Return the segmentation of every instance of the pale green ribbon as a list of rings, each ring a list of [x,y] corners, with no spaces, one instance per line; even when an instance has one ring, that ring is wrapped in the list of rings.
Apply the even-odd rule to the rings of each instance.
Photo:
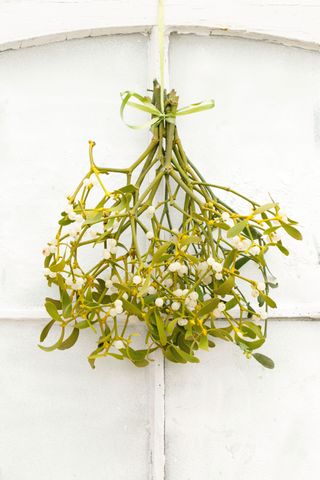
[[[167,122],[175,125],[175,117],[195,113],[213,108],[215,104],[213,100],[209,100],[196,103],[190,105],[177,110],[175,114],[171,113],[166,113],[164,109],[164,51],[164,0],[158,0],[158,34],[159,44],[160,66],[160,110],[152,104],[149,98],[142,96],[136,92],[128,91],[121,93],[122,102],[120,110],[121,118],[127,126],[133,129],[142,129],[154,127],[162,122]],[[148,113],[152,115],[153,118],[143,124],[135,125],[128,124],[124,119],[124,111],[127,105]],[[139,103],[130,100],[133,98],[139,101]]]
[[[214,100],[208,100],[188,105],[177,110],[175,114],[171,112],[167,113],[160,111],[156,106],[151,103],[150,99],[132,91],[126,91],[121,93],[122,101],[120,111],[121,118],[128,127],[134,129],[142,129],[154,127],[164,121],[170,123],[175,124],[175,116],[181,116],[211,109],[215,106]],[[124,111],[127,105],[148,113],[154,117],[142,124],[134,125],[127,123],[124,118]],[[133,98],[139,101],[138,102],[130,100]]]

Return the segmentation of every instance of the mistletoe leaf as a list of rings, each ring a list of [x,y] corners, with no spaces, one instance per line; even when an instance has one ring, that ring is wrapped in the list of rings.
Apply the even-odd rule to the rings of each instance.
[[[302,240],[302,235],[300,231],[291,225],[280,221],[281,225],[288,235],[297,240]]]
[[[55,320],[51,320],[50,322],[46,324],[46,325],[43,329],[40,335],[40,342],[43,342],[46,338],[48,334],[55,322]]]
[[[186,352],[179,347],[177,346],[172,346],[172,347],[182,358],[188,362],[195,363],[199,363],[200,360],[196,357]]]
[[[243,220],[237,223],[232,227],[228,230],[227,235],[228,238],[231,238],[235,236],[240,234],[247,226],[248,225],[248,221],[247,220]]]
[[[257,340],[248,340],[239,335],[236,331],[234,335],[237,344],[246,351],[251,351],[260,348],[265,342],[265,337],[258,338]]]
[[[59,347],[63,341],[65,331],[64,327],[63,329],[62,327],[60,336],[56,343],[49,347],[41,346],[43,345],[38,345],[41,350],[48,352],[54,351],[55,349],[59,348]]]
[[[198,236],[192,235],[187,237],[186,237],[181,240],[180,242],[181,246],[184,246],[192,244],[199,244],[201,242],[201,238]]]
[[[214,328],[208,330],[208,334],[211,336],[222,339],[223,340],[229,341],[233,341],[232,337],[230,334],[230,329],[226,328]]]
[[[64,317],[67,318],[71,315],[72,308],[72,304],[71,299],[69,295],[66,290],[61,289],[61,298],[63,313]]]
[[[289,251],[282,245],[281,240],[279,243],[278,241],[276,245],[281,252],[282,253],[287,256],[289,255]]]
[[[174,347],[170,345],[165,349],[163,351],[164,356],[169,360],[175,363],[187,363],[187,361],[180,355],[179,354]]]
[[[129,184],[117,190],[117,192],[126,194],[129,193],[133,193],[137,191],[138,191],[138,189],[135,185]]]
[[[275,365],[272,359],[263,354],[257,352],[252,355],[255,359],[258,362],[266,368],[271,369],[272,369],[276,366]]]
[[[161,345],[164,346],[167,344],[167,338],[164,324],[163,320],[160,315],[156,312],[155,311],[156,324],[158,332]]]
[[[209,346],[208,339],[207,335],[203,335],[200,337],[199,344],[199,348],[207,351],[209,350]]]
[[[271,308],[276,308],[277,306],[275,302],[275,301],[265,294],[261,293],[260,294],[260,295],[267,305]]]
[[[204,303],[201,309],[199,310],[198,315],[200,318],[212,312],[218,305],[220,301],[220,299],[216,297],[211,299],[210,299],[205,302]]]
[[[126,299],[122,298],[123,307],[127,312],[137,316],[140,318],[143,318],[143,313],[136,304],[127,301]]]
[[[233,263],[234,262],[238,252],[235,250],[231,250],[226,257],[223,266],[225,267],[223,268],[229,269],[230,267]]]
[[[275,203],[270,203],[263,205],[254,210],[253,209],[252,215],[255,215],[260,214],[277,206],[279,204]]]
[[[245,264],[251,260],[252,260],[252,258],[245,256],[243,256],[237,260],[235,264],[235,266],[236,270],[240,270],[241,267],[245,265]]]
[[[102,212],[90,211],[88,212],[86,212],[86,219],[84,223],[86,225],[92,225],[101,222],[103,218],[103,214]]]
[[[63,259],[58,263],[54,264],[50,266],[50,270],[53,272],[60,272],[64,270],[65,264],[65,260]]]
[[[167,251],[170,246],[171,246],[173,242],[171,241],[165,243],[154,253],[152,261],[152,265],[154,265],[160,262],[163,256]]]
[[[52,318],[56,321],[62,321],[62,319],[59,313],[58,312],[56,305],[52,303],[49,301],[48,300],[45,304],[45,307],[47,311],[51,318]]]
[[[220,286],[215,289],[215,293],[218,295],[224,295],[229,294],[232,290],[235,284],[235,280],[234,276],[229,276]]]
[[[49,297],[46,297],[45,300],[45,302],[49,302],[55,305],[57,309],[58,310],[62,310],[62,305],[60,300],[56,300]]]
[[[79,330],[78,328],[74,328],[72,332],[68,338],[61,343],[58,347],[59,350],[65,350],[71,348],[76,342],[79,336]]]
[[[236,297],[234,297],[225,304],[225,309],[228,310],[232,309],[233,308],[237,305],[238,305],[238,301]]]

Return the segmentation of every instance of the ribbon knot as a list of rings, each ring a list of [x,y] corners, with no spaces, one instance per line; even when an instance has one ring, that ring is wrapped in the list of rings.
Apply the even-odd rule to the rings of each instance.
[[[214,100],[208,100],[188,105],[177,110],[175,114],[171,112],[167,113],[160,110],[153,104],[151,103],[150,99],[132,91],[126,91],[121,93],[122,102],[120,109],[120,114],[121,118],[128,127],[134,129],[141,129],[150,128],[158,125],[162,122],[166,122],[174,124],[176,116],[181,116],[199,112],[213,108],[215,105]],[[143,124],[133,125],[126,122],[124,118],[124,111],[127,106],[130,106],[139,110],[149,113],[153,118]],[[138,102],[130,100],[135,98]]]

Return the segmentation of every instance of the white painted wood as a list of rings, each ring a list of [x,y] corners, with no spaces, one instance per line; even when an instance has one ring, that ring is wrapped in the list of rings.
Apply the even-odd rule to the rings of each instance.
[[[7,188],[0,188],[0,213],[2,220],[0,228],[0,256],[1,260],[0,293],[0,306],[2,316],[21,318],[29,313],[29,317],[44,317],[43,298],[50,293],[41,275],[43,258],[41,254],[44,243],[55,235],[59,216],[66,203],[66,195],[74,189],[88,169],[88,139],[96,140],[95,155],[98,164],[115,163],[126,166],[133,162],[145,146],[148,139],[148,132],[133,132],[124,125],[120,118],[120,92],[129,88],[144,92],[147,86],[147,39],[141,35],[78,40],[1,54],[0,69],[1,86],[0,93],[0,124],[1,184]],[[110,182],[121,181],[110,176]]]
[[[42,245],[52,233],[52,220],[64,206],[63,197],[75,183],[74,171],[84,172],[87,164],[87,138],[97,140],[96,154],[100,164],[108,160],[126,166],[143,147],[148,137],[147,132],[133,132],[123,126],[118,116],[119,92],[128,88],[144,92],[159,68],[155,1],[7,1],[0,0],[0,143],[2,169],[0,251],[1,264],[0,315],[1,398],[0,413],[0,479],[88,479],[93,473],[101,478],[167,480],[179,478],[194,480],[212,478],[247,480],[285,478],[318,480],[315,448],[320,421],[316,406],[319,402],[318,322],[270,322],[270,342],[265,349],[278,363],[274,374],[246,361],[227,343],[204,356],[201,366],[166,366],[166,390],[163,359],[159,354],[150,369],[137,370],[125,363],[101,362],[95,372],[90,371],[85,359],[92,346],[90,335],[83,337],[74,351],[48,354],[38,351],[35,345],[41,322],[29,320],[44,317],[41,305],[46,292],[40,274]],[[255,42],[220,37],[243,37],[319,50],[319,1],[252,1],[168,0],[166,14],[167,32],[195,33],[199,36],[171,37],[171,72],[166,68],[166,84],[177,87],[183,104],[214,96],[218,108],[180,121],[180,130],[192,157],[207,176],[250,189],[254,196],[270,189],[302,223],[306,240],[300,247],[292,241],[293,254],[284,265],[283,258],[271,260],[280,282],[277,316],[319,317],[318,292],[319,276],[318,253],[318,219],[319,89],[320,64],[318,54]],[[130,32],[151,33],[149,43],[143,35],[115,36],[110,34]],[[54,42],[63,43],[13,52],[5,51]],[[261,173],[257,167],[257,154],[260,165],[266,162],[261,186]],[[200,137],[200,130],[210,118],[210,128]],[[240,177],[242,165],[250,172],[247,178]],[[95,441],[85,443],[88,432]],[[165,436],[167,464],[165,469],[164,444]],[[272,167],[280,169],[274,179]],[[248,427],[240,413],[250,419]],[[288,341],[283,335],[289,327]],[[166,36],[166,60],[169,45]]]
[[[150,377],[150,461],[149,480],[164,480],[165,476],[165,389],[164,366],[164,360],[162,352],[157,351],[154,355],[155,360],[152,365],[152,374]],[[159,44],[160,40],[158,28],[154,27],[149,37],[148,62],[148,85],[151,86],[154,79],[159,78],[161,69],[160,65]],[[168,54],[169,40],[168,34],[164,32],[163,44],[164,46],[164,67],[163,71],[165,82],[165,86],[169,84]]]
[[[149,455],[149,480],[165,480],[165,389],[164,366],[164,360],[162,352],[158,351],[153,354],[154,361],[150,367],[150,377],[149,389],[150,401],[149,405],[150,417],[150,432]]]
[[[282,322],[272,322],[269,332],[269,341],[264,351],[276,361],[275,371],[266,370],[253,360],[246,360],[236,348],[226,343],[219,343],[215,350],[209,353],[202,352],[200,364],[188,365],[166,364],[166,480],[184,479],[189,480],[219,479],[224,480],[276,480],[281,479],[300,480],[304,478],[315,480],[319,479],[318,452],[320,421],[320,352],[318,347],[320,331],[320,322]]]
[[[68,39],[125,32],[149,31],[156,23],[157,0],[94,0],[89,2],[85,0],[72,1],[32,0],[0,0],[0,49],[18,48]],[[290,42],[306,48],[319,48],[320,38],[319,24],[320,14],[320,0],[299,0],[293,3],[288,0],[255,0],[166,0],[166,25],[173,29],[196,31],[201,28],[216,35],[237,35],[245,37],[254,37],[282,43]]]
[[[209,182],[229,186],[263,203],[269,202],[269,193],[291,217],[299,220],[304,237],[304,242],[297,242],[286,234],[282,236],[291,253],[288,258],[275,251],[268,254],[271,270],[279,282],[279,288],[272,292],[279,306],[275,315],[287,317],[306,316],[319,317],[320,310],[319,299],[320,272],[319,257],[320,235],[319,195],[320,171],[319,161],[320,147],[319,137],[320,79],[320,53],[240,39],[197,36],[172,36],[170,54],[171,69],[170,73],[171,83],[178,91],[182,105],[214,97],[217,104],[214,110],[179,119],[180,134],[187,152]],[[232,199],[227,195],[221,195],[224,199]],[[238,207],[244,212],[242,203]]]
[[[85,359],[94,347],[95,335],[86,330],[72,350],[49,353],[42,352],[37,346],[40,325],[38,321],[17,322],[11,319],[0,321],[0,384],[1,388],[0,403],[0,478],[14,480],[87,480],[92,478],[126,480],[147,480],[149,440],[147,433],[149,422],[149,388],[151,369],[138,369],[132,365],[114,360],[97,362],[94,372]]]

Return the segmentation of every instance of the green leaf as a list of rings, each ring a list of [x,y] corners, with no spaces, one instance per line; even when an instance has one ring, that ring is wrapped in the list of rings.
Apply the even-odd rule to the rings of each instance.
[[[66,226],[74,222],[74,220],[71,220],[67,217],[69,216],[64,216],[63,218],[58,221],[59,225],[64,226]]]
[[[224,262],[224,268],[229,269],[230,265],[231,266],[235,259],[238,253],[236,250],[231,250],[226,257],[226,258]]]
[[[196,256],[188,254],[189,253],[185,253],[184,255],[186,259],[187,258],[188,259],[190,263],[194,264],[198,263],[198,260]]]
[[[169,336],[171,336],[174,329],[177,323],[177,319],[178,321],[177,317],[176,319],[171,320],[166,327],[166,334]]]
[[[208,339],[207,335],[204,335],[200,337],[199,346],[199,348],[204,350],[208,351],[209,348]]]
[[[117,190],[117,192],[124,193],[133,193],[139,189],[134,185],[130,184],[125,186]]]
[[[49,352],[53,351],[59,347],[63,341],[65,329],[63,327],[61,330],[61,334],[57,342],[51,346],[50,347],[46,347],[41,345],[38,345],[40,349],[41,349],[44,351]]]
[[[144,359],[140,360],[131,360],[134,365],[139,368],[142,368],[148,366],[149,364],[148,360]]]
[[[264,205],[263,205],[259,207],[253,211],[253,215],[259,214],[271,209],[277,206],[277,203],[269,203]]]
[[[252,260],[251,258],[246,256],[243,256],[237,260],[235,264],[236,271],[237,270],[238,270],[243,266],[250,260]]]
[[[259,337],[257,338],[262,338],[263,336],[263,334],[261,330],[261,327],[250,321],[246,321],[244,322],[243,322],[242,326],[244,326],[250,330],[253,334],[255,336],[251,338]]]
[[[172,242],[171,241],[164,243],[154,254],[152,259],[152,263],[153,265],[157,263],[162,259],[163,255],[167,252],[168,248],[172,245]]]
[[[279,229],[279,226],[274,226],[272,227],[271,227],[267,229],[264,231],[264,235],[268,236],[272,233]]]
[[[150,280],[151,274],[149,274],[146,278],[143,284],[139,290],[138,297],[142,297],[147,291],[150,285]]]
[[[238,302],[236,298],[234,297],[225,304],[225,308],[226,310],[230,310],[231,309],[237,305],[238,305]]]
[[[251,239],[251,237],[255,240],[260,239],[262,235],[261,234],[257,229],[249,225],[245,228],[245,232]]]
[[[62,310],[62,305],[60,300],[56,300],[49,297],[46,297],[45,300],[47,302],[53,303],[57,308],[57,310]]]
[[[208,330],[208,334],[209,334],[214,337],[219,338],[226,341],[231,341],[233,340],[232,337],[226,328],[216,328]]]
[[[63,314],[65,318],[68,318],[70,316],[72,309],[72,304],[71,299],[69,295],[66,290],[61,290],[62,306],[63,310]]]
[[[257,361],[266,368],[271,369],[273,369],[275,365],[272,359],[260,353],[254,353],[253,356],[255,359]]]
[[[65,288],[65,281],[63,276],[59,273],[57,273],[56,280],[56,282],[61,289]]]
[[[198,315],[200,317],[202,317],[210,313],[216,308],[220,301],[220,299],[216,297],[211,299],[210,299],[205,302],[204,303],[201,309],[199,310]]]
[[[44,267],[48,268],[50,264],[52,257],[53,259],[53,254],[51,254],[46,257],[45,258],[44,263]]]
[[[106,210],[113,212],[113,211],[118,212],[128,208],[130,199],[131,198],[131,194],[126,194],[126,195],[122,197],[120,201],[119,200],[113,204],[114,205],[110,207]]]
[[[129,302],[123,298],[122,297],[123,308],[128,312],[139,317],[139,318],[143,317],[143,313],[139,308],[139,307],[134,304],[130,302]]]
[[[201,238],[199,236],[195,236],[191,235],[191,236],[186,237],[181,240],[180,243],[183,247],[184,246],[192,244],[199,244],[201,242]]]
[[[251,351],[261,347],[264,343],[265,341],[265,337],[260,338],[256,340],[251,341],[247,340],[235,332],[234,336],[237,344],[246,351]]]
[[[79,330],[78,328],[74,328],[72,332],[68,338],[64,341],[58,347],[59,350],[65,350],[71,348],[76,342],[79,336]]]
[[[231,238],[235,236],[240,234],[244,228],[248,225],[248,221],[246,220],[242,220],[234,225],[233,227],[228,230],[227,235],[228,238]]]
[[[75,328],[82,329],[84,329],[89,327],[93,324],[98,322],[96,321],[95,321],[90,324],[87,319],[76,323]]]
[[[284,230],[292,237],[297,240],[302,240],[302,235],[299,230],[298,230],[294,227],[292,225],[281,222],[280,223]]]
[[[288,249],[287,249],[282,245],[281,240],[279,243],[278,241],[276,245],[281,252],[282,253],[287,256],[289,255],[289,253]]]
[[[199,363],[199,359],[196,357],[186,352],[179,347],[174,345],[172,347],[182,358],[188,362],[195,363]]]
[[[124,355],[120,354],[112,353],[108,353],[107,355],[117,359],[119,360],[123,360],[125,358]],[[121,350],[124,351],[124,349]]]
[[[63,270],[65,266],[65,260],[63,259],[58,263],[50,266],[50,270],[53,272],[58,272],[63,271]]]
[[[139,350],[135,350],[128,346],[127,345],[126,349],[128,356],[131,360],[143,360],[147,354],[148,352],[148,350],[147,349]]]
[[[92,352],[88,358],[88,361],[92,369],[96,368],[95,367],[95,361],[97,357],[105,348],[103,345],[101,346],[100,346],[95,350]],[[109,355],[111,355],[110,353]]]
[[[225,295],[231,292],[235,284],[235,280],[233,276],[229,276],[227,280],[222,283],[219,287],[215,289],[215,293],[218,295]]]
[[[179,355],[175,349],[174,350],[173,346],[169,346],[164,350],[163,351],[164,356],[169,360],[175,363],[186,363],[186,361],[183,357]]]
[[[88,212],[86,212],[86,219],[84,223],[86,225],[92,225],[101,222],[103,218],[103,214],[102,212],[90,211]]]
[[[147,359],[145,358],[149,351],[145,349],[141,350],[135,350],[128,346],[126,348],[126,352],[129,359],[138,367],[143,367],[148,365],[149,363]]]
[[[160,342],[162,346],[165,346],[167,343],[167,338],[165,329],[164,322],[160,315],[155,311],[155,315],[157,328],[159,335]]]
[[[118,289],[119,289],[129,294],[131,294],[131,288],[126,285],[114,282],[116,283],[112,284]]]
[[[96,206],[95,209],[97,210],[103,207],[104,207],[105,204],[108,199],[107,195],[106,197],[105,195],[99,202]]]
[[[51,320],[43,329],[40,335],[40,342],[43,342],[46,338],[52,326],[54,325],[55,321],[56,320]]]
[[[45,307],[49,315],[55,320],[60,322],[62,319],[59,313],[58,312],[56,305],[48,301],[45,303]]]
[[[270,308],[276,308],[277,306],[274,300],[270,298],[270,297],[263,293],[260,293],[260,295],[266,303]]]

